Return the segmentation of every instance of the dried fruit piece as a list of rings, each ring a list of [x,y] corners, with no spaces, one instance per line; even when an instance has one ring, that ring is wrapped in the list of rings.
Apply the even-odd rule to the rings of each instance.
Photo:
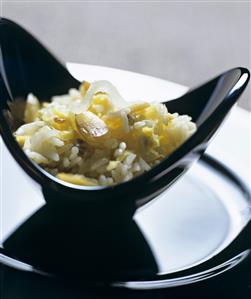
[[[75,115],[75,120],[78,131],[82,138],[87,141],[97,141],[98,138],[103,137],[109,132],[108,128],[104,121],[98,117],[98,116],[93,113],[89,111],[85,111],[85,112],[78,114]]]

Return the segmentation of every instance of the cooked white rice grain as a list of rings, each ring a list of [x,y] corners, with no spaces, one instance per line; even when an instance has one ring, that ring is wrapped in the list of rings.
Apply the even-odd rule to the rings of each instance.
[[[169,113],[165,105],[158,103],[137,103],[128,107],[126,103],[113,85],[106,81],[98,81],[91,84],[85,83],[81,85],[80,89],[71,88],[67,95],[57,95],[51,98],[51,102],[41,104],[34,94],[27,95],[27,102],[24,115],[25,124],[19,127],[14,134],[17,140],[29,158],[43,167],[52,174],[69,182],[89,186],[98,185],[107,186],[125,182],[142,173],[149,170],[176,149],[196,131],[196,125],[191,120],[190,116]],[[76,122],[76,114],[87,113],[95,114],[95,119],[101,121],[107,132],[98,137],[97,126],[92,122],[85,123],[79,128]],[[92,130],[90,135],[88,130]]]

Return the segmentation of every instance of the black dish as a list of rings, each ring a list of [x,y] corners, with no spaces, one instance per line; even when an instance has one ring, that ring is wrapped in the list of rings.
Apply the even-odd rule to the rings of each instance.
[[[128,182],[110,187],[80,187],[62,182],[46,172],[28,158],[13,137],[13,132],[23,119],[24,101],[28,92],[32,92],[42,100],[48,100],[52,95],[66,93],[70,87],[78,87],[80,83],[72,77],[64,67],[35,39],[18,25],[6,19],[0,19],[0,131],[4,141],[14,158],[33,181],[38,182],[38,187],[42,189],[47,204],[25,222],[5,245],[9,255],[29,263],[44,271],[68,276],[74,274],[76,269],[75,265],[55,263],[59,252],[63,256],[78,254],[77,248],[83,240],[79,233],[79,227],[88,227],[89,239],[94,240],[93,248],[98,248],[103,241],[116,247],[120,244],[114,241],[130,228],[137,236],[138,245],[134,248],[147,248],[145,239],[139,234],[133,222],[133,216],[136,210],[160,194],[185,173],[192,163],[199,159],[204,152],[211,138],[215,133],[230,110],[246,87],[249,79],[249,71],[244,68],[236,68],[226,72],[198,88],[192,90],[180,98],[167,102],[169,111],[192,116],[198,127],[197,132],[186,141],[181,147],[155,167],[146,173]],[[134,266],[142,272],[133,271],[136,278],[140,277],[143,272],[150,276],[156,273],[156,266],[151,250],[144,250],[140,260],[135,261]],[[114,281],[127,276],[131,278],[132,273],[127,273],[122,264],[117,263],[112,275],[108,277],[103,272],[88,274],[89,279],[102,281],[106,279]],[[59,225],[64,219],[68,224],[68,230],[71,242],[64,237],[61,231],[46,222],[54,216]],[[50,233],[50,239],[55,239],[55,246],[51,246],[46,236],[39,231],[42,223]],[[13,245],[21,243],[29,245],[24,252],[21,247]],[[95,239],[94,232],[98,231],[103,232]],[[77,255],[79,262],[83,262],[81,255]],[[46,259],[49,255],[51,263],[47,264]],[[108,232],[109,240],[105,240]],[[60,243],[60,250],[56,245]],[[111,250],[108,254],[115,252]],[[120,234],[116,235],[119,230]]]
[[[28,159],[13,137],[13,132],[22,118],[23,101],[28,93],[32,92],[42,100],[49,99],[52,95],[66,93],[70,87],[78,87],[80,83],[72,77],[64,67],[34,38],[17,24],[6,19],[0,19],[0,41],[1,51],[0,86],[1,90],[0,99],[0,131],[4,141],[15,159],[30,176],[42,186],[47,201],[56,202],[60,204],[66,203],[72,205],[76,204],[93,209],[100,208],[106,209],[115,208],[119,199],[119,206],[123,205],[132,214],[136,207],[149,201],[166,189],[179,177],[202,155],[209,141],[219,127],[225,117],[245,88],[249,79],[249,71],[244,68],[236,68],[224,73],[200,87],[189,92],[180,98],[167,102],[168,111],[191,115],[198,127],[198,131],[176,151],[158,165],[146,173],[128,182],[110,187],[80,187],[65,183],[50,175]]]

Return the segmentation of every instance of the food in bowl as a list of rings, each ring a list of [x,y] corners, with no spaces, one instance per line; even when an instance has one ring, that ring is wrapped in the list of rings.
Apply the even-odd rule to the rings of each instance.
[[[27,97],[24,115],[24,124],[19,127],[14,134],[17,141],[30,159],[38,164],[51,174],[62,180],[73,184],[85,186],[95,186],[99,185],[106,186],[125,182],[149,170],[163,159],[167,157],[196,131],[196,126],[189,116],[169,113],[166,106],[160,103],[139,102],[130,104],[124,100],[113,85],[106,81],[98,81],[91,83],[83,82],[78,89],[70,89],[68,94],[52,97],[50,102],[40,102],[31,92]]]

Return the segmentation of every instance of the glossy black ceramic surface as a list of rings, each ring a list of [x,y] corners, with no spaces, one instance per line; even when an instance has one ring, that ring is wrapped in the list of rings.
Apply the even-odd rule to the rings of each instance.
[[[37,183],[38,190],[42,190],[46,204],[19,227],[4,244],[4,249],[12,257],[22,260],[43,271],[69,277],[76,274],[85,279],[99,281],[114,281],[155,276],[158,270],[152,251],[148,247],[147,242],[138,229],[133,220],[133,216],[137,208],[142,206],[160,194],[179,178],[204,152],[210,140],[247,85],[249,78],[249,70],[242,68],[236,68],[226,72],[205,84],[189,92],[180,98],[166,103],[169,111],[188,114],[192,116],[198,127],[197,132],[186,141],[182,146],[166,159],[148,172],[128,182],[111,187],[79,187],[65,183],[55,178],[28,159],[13,137],[13,132],[22,122],[24,107],[24,100],[29,92],[33,92],[42,100],[48,100],[52,95],[66,93],[70,87],[78,87],[80,83],[71,76],[62,64],[57,61],[41,44],[21,27],[6,19],[0,19],[0,132],[5,143],[16,161],[29,176],[31,180]],[[93,258],[93,253],[96,261],[104,271],[97,271],[91,262],[86,269],[86,260]],[[130,263],[125,263],[120,249],[126,246]],[[105,254],[101,256],[97,255],[101,248]],[[81,234],[84,226],[85,232]]]
[[[33,273],[20,271],[7,267],[0,268],[1,278],[1,293],[4,299],[53,299],[57,298],[64,299],[121,299],[164,299],[168,298],[175,299],[214,299],[218,298],[235,299],[249,299],[251,296],[251,269],[243,264],[239,269],[235,268],[227,272],[224,276],[220,276],[198,283],[176,288],[163,289],[159,290],[135,291],[126,289],[104,288],[87,288],[67,282],[58,281],[41,276]]]
[[[111,187],[80,187],[64,183],[50,175],[29,160],[18,145],[12,135],[13,131],[22,121],[24,106],[24,100],[29,92],[33,92],[43,101],[53,95],[67,92],[70,87],[78,87],[79,83],[67,71],[38,41],[18,25],[6,19],[0,19],[0,45],[1,49],[0,74],[0,128],[3,139],[13,156],[28,174],[43,187],[46,200],[53,202],[74,204],[96,209],[96,205],[104,208],[108,206],[119,209],[116,205],[117,199],[121,199],[119,205],[124,205],[132,214],[135,207],[149,201],[168,187],[190,167],[191,163],[197,160],[202,155],[210,139],[216,131],[231,108],[244,90],[249,80],[249,73],[247,69],[241,68],[236,68],[224,73],[200,87],[193,90],[180,98],[167,103],[169,111],[188,114],[192,116],[198,127],[197,132],[170,156],[148,172],[128,182]]]
[[[172,201],[176,200],[177,204],[172,205],[165,196],[146,206],[138,209],[134,217],[120,219],[121,213],[113,215],[88,215],[64,210],[55,210],[54,206],[46,204],[36,211],[10,234],[5,240],[1,251],[0,260],[4,264],[20,270],[31,271],[55,281],[59,278],[73,282],[78,286],[99,286],[120,287],[141,290],[146,290],[176,287],[183,287],[190,284],[200,284],[209,279],[224,276],[238,275],[237,284],[244,283],[239,279],[251,271],[251,221],[251,197],[250,192],[240,179],[227,168],[214,159],[204,155],[198,168],[198,175],[208,179],[201,182],[197,180],[188,180],[188,185],[184,184],[184,178],[177,183],[177,188],[165,195],[171,197]],[[175,225],[176,229],[169,230],[169,225],[179,221],[175,206],[182,212],[181,204],[183,203],[185,213],[189,213],[187,200],[191,206],[200,209],[205,204],[206,213],[211,213],[213,217],[210,222],[208,229],[188,229]],[[220,229],[224,235],[215,244],[220,241],[219,247],[225,243],[222,249],[206,256],[206,260],[199,258],[200,252],[197,247],[203,248],[199,242],[204,242],[208,253],[212,247],[206,243],[206,239],[210,239]],[[216,187],[209,187],[215,192],[218,187],[221,198],[217,199],[217,192],[205,202],[209,189],[205,186],[211,175],[216,178],[218,182],[223,181],[223,185]],[[177,269],[178,262],[173,259],[181,259],[192,250],[197,253],[195,255],[198,260],[186,265],[185,269]],[[169,234],[173,232],[186,239],[182,231],[191,238],[195,238],[199,241],[192,242],[193,246],[187,246],[190,242],[182,241],[184,248],[179,248],[179,242],[176,236],[172,239]],[[221,225],[226,219],[224,211],[217,216],[222,203],[228,214],[233,206],[237,214],[233,215],[229,214],[231,222],[226,224],[227,231],[222,230]],[[227,235],[232,234],[235,226],[239,221],[236,217],[240,217],[242,225],[226,244]],[[193,205],[193,197],[196,197],[196,189],[203,188],[197,200],[203,203]],[[177,220],[169,222],[170,213],[176,214]],[[181,194],[186,194],[186,192],[192,193],[190,197],[180,198]],[[175,250],[171,251],[168,242],[172,242]],[[207,225],[207,221],[200,221],[201,226]],[[195,225],[192,214],[190,225]],[[213,202],[217,203],[218,207],[215,211]],[[186,191],[178,191],[186,185]],[[204,232],[206,236],[202,237],[197,235]],[[177,265],[175,271],[171,264]],[[152,225],[157,227],[152,231]],[[223,203],[227,199],[227,206]],[[187,263],[182,261],[183,267]],[[199,212],[203,214],[203,209]]]

